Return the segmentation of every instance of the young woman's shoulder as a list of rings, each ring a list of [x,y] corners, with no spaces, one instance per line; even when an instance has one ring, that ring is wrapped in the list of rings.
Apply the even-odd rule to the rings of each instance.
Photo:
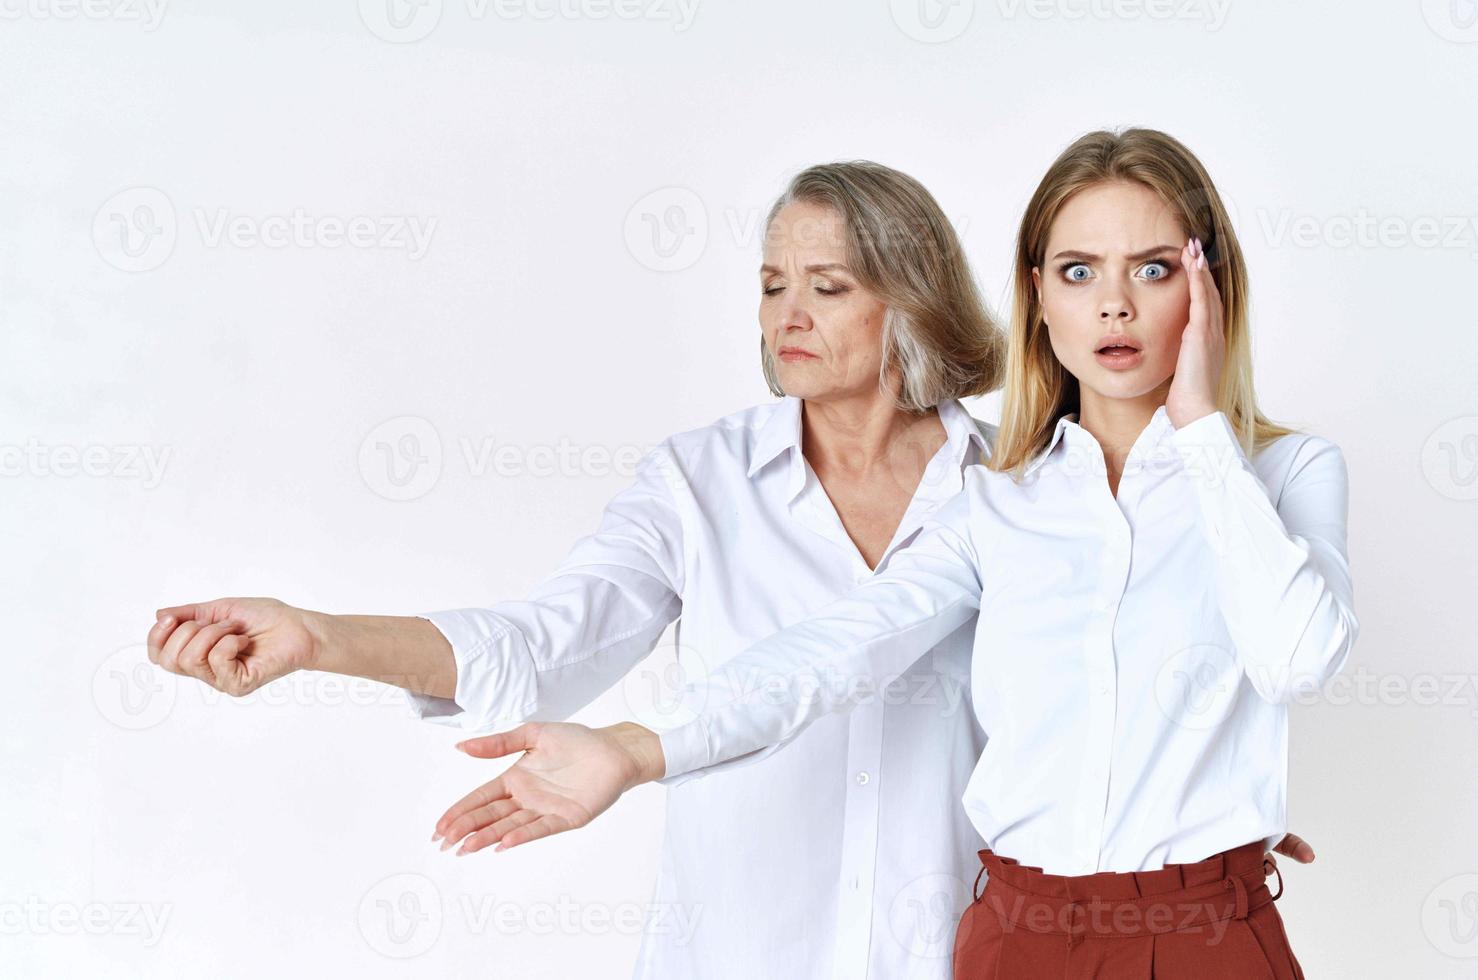
[[[1348,471],[1342,450],[1333,440],[1320,435],[1303,431],[1294,431],[1271,440],[1259,447],[1251,461],[1263,482],[1274,494],[1274,502],[1291,487],[1304,486],[1314,482],[1338,481],[1343,484],[1348,484]]]

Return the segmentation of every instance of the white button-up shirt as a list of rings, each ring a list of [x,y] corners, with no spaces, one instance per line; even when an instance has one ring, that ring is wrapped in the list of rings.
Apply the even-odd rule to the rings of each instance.
[[[971,690],[974,710],[989,740],[962,798],[972,822],[996,853],[1063,875],[1156,869],[1168,863],[1192,862],[1259,838],[1270,848],[1284,835],[1288,702],[1341,669],[1358,634],[1346,553],[1347,472],[1340,449],[1324,438],[1301,434],[1282,436],[1248,459],[1223,412],[1213,413],[1176,430],[1163,405],[1133,443],[1116,496],[1109,490],[1103,449],[1072,413],[1059,419],[1049,448],[1033,459],[1023,482],[979,466],[968,471],[964,493],[938,510],[915,540],[888,568],[808,621],[760,642],[708,678],[702,715],[661,735],[670,780],[718,761],[761,757],[850,702],[810,680],[821,671],[860,679],[893,669],[978,615]]]
[[[736,764],[725,778],[670,780],[660,874],[635,973],[638,978],[795,978],[799,980],[949,979],[954,925],[976,874],[981,841],[957,803],[985,741],[967,704],[972,624],[964,618],[893,671],[899,677],[849,713],[818,720],[788,751]],[[678,663],[696,681],[747,646],[817,611],[873,576],[801,451],[801,401],[790,396],[665,440],[642,464],[633,485],[608,504],[597,532],[579,541],[558,571],[522,601],[422,614],[448,637],[458,666],[454,700],[407,695],[416,716],[473,730],[503,730],[524,721],[563,719],[621,680],[646,656],[680,613]],[[887,570],[938,506],[960,494],[965,470],[988,454],[993,427],[972,419],[957,401],[938,406],[948,440],[932,459],[878,570]],[[680,703],[681,685],[671,707],[690,717],[700,705]],[[697,931],[673,928],[680,915]]]

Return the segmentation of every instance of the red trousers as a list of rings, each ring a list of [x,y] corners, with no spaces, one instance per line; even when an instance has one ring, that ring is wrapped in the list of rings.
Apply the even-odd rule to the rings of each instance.
[[[1120,873],[1106,872],[1073,877],[1047,874],[985,849],[979,852],[988,883],[960,919],[954,953],[954,980],[1260,980],[1303,980],[1303,973],[1292,952],[1267,884],[1262,841],[1255,841],[1195,863],[1170,865],[1155,871]]]

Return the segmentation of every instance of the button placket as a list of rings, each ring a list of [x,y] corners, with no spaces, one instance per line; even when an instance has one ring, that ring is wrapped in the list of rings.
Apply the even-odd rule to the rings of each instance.
[[[884,705],[879,691],[878,700],[860,704],[850,712],[847,760],[849,777],[846,791],[841,870],[844,892],[840,897],[835,954],[838,976],[865,976],[872,921],[872,895],[878,839],[878,812],[879,794],[873,776],[880,771]]]
[[[1119,497],[1109,489],[1101,446],[1085,430],[1084,441],[1092,446],[1105,469],[1092,475],[1095,486],[1089,491],[1103,520],[1099,569],[1098,602],[1086,654],[1088,721],[1091,737],[1081,785],[1082,859],[1087,873],[1097,871],[1101,864],[1112,774],[1117,716],[1117,662],[1114,633],[1118,611],[1127,586],[1131,549],[1130,527]],[[1131,466],[1127,463],[1119,485],[1120,494],[1132,489]]]

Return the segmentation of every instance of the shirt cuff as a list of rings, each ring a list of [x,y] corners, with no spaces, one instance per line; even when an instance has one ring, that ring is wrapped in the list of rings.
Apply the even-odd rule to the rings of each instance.
[[[1171,437],[1172,443],[1183,450],[1191,452],[1206,451],[1233,452],[1237,455],[1242,455],[1241,445],[1227,415],[1220,410],[1203,416],[1173,431]]]
[[[706,728],[703,720],[699,718],[674,728],[659,732],[659,738],[665,762],[665,776],[656,782],[669,786],[676,785],[704,775],[703,768],[711,762]]]
[[[1172,431],[1170,443],[1176,448],[1187,471],[1195,480],[1198,489],[1222,487],[1232,473],[1250,466],[1233,426],[1224,412],[1216,410]]]
[[[514,627],[487,609],[452,609],[414,614],[433,623],[451,645],[456,667],[454,698],[443,698],[402,690],[408,714],[416,719],[473,732],[505,730],[525,721],[537,707],[537,679],[531,663],[521,662],[510,641]]]
[[[1200,524],[1211,547],[1218,554],[1225,554],[1228,542],[1225,527],[1229,512],[1239,508],[1238,495],[1251,490],[1241,474],[1245,474],[1261,489],[1261,485],[1226,414],[1219,410],[1201,417],[1174,431],[1169,439],[1176,448],[1199,503]]]

